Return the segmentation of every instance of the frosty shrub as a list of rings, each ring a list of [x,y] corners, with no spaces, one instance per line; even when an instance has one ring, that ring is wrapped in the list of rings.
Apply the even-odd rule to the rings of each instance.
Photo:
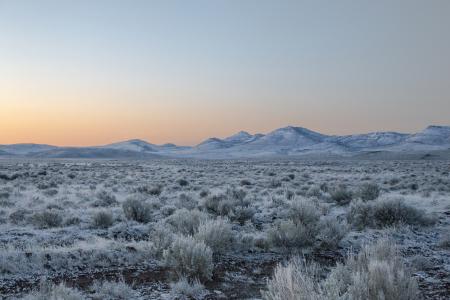
[[[57,193],[58,195],[58,190],[56,189],[46,189],[48,190],[44,190],[43,193],[44,195],[48,197],[52,197],[56,195]]]
[[[252,219],[256,211],[251,205],[250,201],[246,199],[246,192],[241,189],[228,188],[225,193],[217,194],[210,196],[203,200],[202,207],[207,211],[216,215],[220,216],[224,216],[228,217],[232,221],[237,221],[242,225],[248,220]]]
[[[185,186],[189,185],[189,182],[185,179],[178,179],[177,182],[180,186]]]
[[[33,212],[30,210],[22,209],[18,209],[10,214],[9,216],[9,220],[12,224],[19,225],[25,225],[27,222],[27,216],[31,214]]]
[[[58,285],[52,284],[54,283],[42,281],[40,284],[39,290],[34,291],[22,298],[24,300],[82,300],[87,299],[82,293],[75,289],[67,287],[62,283]]]
[[[233,247],[234,242],[235,238],[230,224],[227,219],[221,218],[213,220],[206,220],[201,223],[195,236],[196,240],[202,241],[213,250],[214,253],[219,253],[223,254],[229,249]]]
[[[232,208],[231,202],[229,201],[228,200],[225,194],[216,194],[208,197],[203,201],[202,205],[205,209],[207,211],[214,214],[219,215],[227,215]]]
[[[0,192],[0,199],[8,199],[10,197],[10,193],[8,192],[2,192],[4,191]]]
[[[142,186],[138,186],[140,187],[136,188],[136,191],[140,193],[154,196],[158,196],[161,194],[162,190],[163,189],[161,185],[152,186],[144,185]]]
[[[245,191],[242,189],[228,188],[226,191],[226,195],[230,198],[237,201],[242,202],[246,196],[247,195],[246,191]]]
[[[155,253],[158,257],[162,256],[163,250],[167,249],[172,243],[174,238],[174,235],[172,231],[161,223],[157,223],[153,229],[152,230],[150,236],[154,247]]]
[[[161,207],[160,211],[162,215],[166,217],[172,215],[177,209],[177,207],[173,205],[166,205],[162,207]]]
[[[309,227],[311,226],[306,226],[302,223],[295,223],[291,220],[279,220],[268,230],[267,234],[267,238],[268,242],[272,247],[286,249],[299,248],[308,247],[313,245],[315,241],[315,237],[317,233],[317,226]]]
[[[113,217],[111,213],[106,211],[101,211],[94,214],[93,219],[93,225],[95,228],[99,228],[104,229],[108,228],[113,225],[114,221]]]
[[[269,187],[273,189],[278,188],[282,186],[282,182],[280,180],[273,178],[269,181]]]
[[[133,198],[129,198],[123,203],[122,207],[125,215],[128,220],[133,220],[142,223],[146,223],[150,221],[151,217],[151,209],[150,205],[140,200]]]
[[[248,186],[252,185],[251,181],[247,179],[243,179],[240,181],[240,185],[243,186]]]
[[[262,292],[263,298],[267,300],[373,300],[411,300],[418,299],[418,288],[417,283],[402,263],[397,249],[390,241],[381,240],[375,244],[364,247],[358,255],[350,255],[344,264],[339,264],[333,268],[327,278],[321,280],[320,273],[316,265],[307,265],[298,258],[294,258],[286,265],[278,265],[271,280],[268,282],[266,290]]]
[[[267,233],[268,242],[274,247],[287,249],[309,247],[314,245],[316,237],[319,232],[319,224],[320,216],[319,207],[311,201],[305,198],[294,198],[289,205],[286,214],[287,220],[279,220],[273,224]]]
[[[380,189],[378,185],[374,183],[366,183],[362,185],[359,191],[360,198],[364,201],[368,201],[377,199],[378,198],[380,193]]]
[[[248,206],[243,206],[237,205],[232,209],[232,213],[229,214],[229,218],[233,221],[237,221],[240,225],[244,225],[246,221],[252,220],[256,212],[255,208]]]
[[[203,299],[206,293],[205,287],[202,285],[198,279],[195,279],[190,281],[185,277],[181,277],[178,281],[170,284],[171,294],[174,299]]]
[[[195,209],[198,205],[198,203],[197,199],[194,199],[194,197],[188,194],[184,193],[183,193],[179,195],[177,203],[177,207],[181,208],[185,208],[189,210]]]
[[[198,241],[190,236],[177,236],[170,247],[166,250],[164,250],[163,255],[165,265],[172,268],[178,276],[185,276],[191,278],[198,278],[201,280],[211,280],[213,268],[212,251],[203,241]]]
[[[96,198],[98,198],[93,202],[93,206],[96,207],[107,207],[115,205],[118,203],[115,196],[111,193],[105,190],[101,190],[96,194]]]
[[[386,199],[382,199],[372,202],[366,202],[356,201],[350,206],[350,210],[348,214],[348,220],[355,228],[362,229],[365,227],[372,227],[381,228],[398,224],[419,225],[430,225],[435,221],[423,212],[407,204],[401,198],[388,198]]]
[[[439,242],[439,246],[443,248],[450,249],[450,233],[445,233],[447,234],[444,234],[441,238]]]
[[[42,229],[48,228],[57,227],[61,226],[63,219],[58,212],[56,212],[51,210],[47,210],[42,212],[36,213],[32,216],[32,221],[35,226]]]
[[[314,204],[312,201],[305,198],[295,198],[290,204],[288,210],[288,217],[296,224],[301,224],[308,227],[312,227],[316,225],[320,218],[320,214],[318,205]]]
[[[320,221],[318,226],[320,229],[318,236],[318,240],[317,247],[321,249],[332,250],[337,248],[340,242],[347,234],[349,230],[348,225],[340,222],[335,218],[331,217],[326,217]]]
[[[354,194],[345,187],[346,186],[341,185],[340,186],[335,189],[335,190],[331,192],[331,198],[339,205],[346,205],[350,203],[352,199],[353,195]]]
[[[107,281],[101,282],[96,281],[90,288],[94,293],[91,297],[95,300],[122,300],[135,299],[139,296],[136,291],[122,280],[116,282],[111,282]]]
[[[270,300],[323,300],[328,299],[322,296],[323,293],[319,283],[319,270],[316,264],[306,265],[300,258],[296,257],[284,266],[280,264],[276,267],[272,278],[268,281],[266,290],[261,292],[263,299]]]
[[[351,206],[350,204],[350,209],[347,215],[347,221],[355,228],[359,230],[363,230],[365,228],[370,226],[374,226],[373,213],[372,208],[373,204],[369,203],[362,202],[360,199],[356,201],[352,201]]]
[[[180,233],[186,235],[192,235],[196,233],[201,222],[202,222],[208,219],[208,215],[203,212],[196,210],[188,210],[183,208],[178,210],[170,216],[166,218],[166,222],[171,225],[175,232]]]
[[[320,199],[323,197],[322,190],[317,186],[313,186],[307,191],[306,196],[315,198]]]
[[[202,189],[199,194],[200,197],[203,198],[204,198],[210,194],[209,190],[205,189]]]
[[[376,300],[380,299],[391,300],[409,300],[418,299],[419,292],[416,280],[412,277],[410,271],[406,269],[401,260],[398,250],[392,242],[385,239],[383,239],[374,244],[365,246],[358,255],[351,255],[347,260],[345,265],[340,265],[332,270],[332,272],[324,283],[324,287],[330,297],[337,297],[340,293],[343,299],[361,299]]]

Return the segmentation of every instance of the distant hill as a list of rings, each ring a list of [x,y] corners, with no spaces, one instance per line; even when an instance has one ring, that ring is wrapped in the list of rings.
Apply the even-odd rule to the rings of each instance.
[[[389,157],[394,158],[411,157],[424,159],[443,158],[449,156],[450,144],[450,126],[429,126],[419,133],[410,134],[391,132],[377,132],[342,136],[321,134],[302,127],[287,126],[265,134],[252,134],[242,131],[223,139],[212,137],[193,147],[179,146],[173,144],[155,145],[142,140],[135,139],[102,146],[86,147],[60,147],[48,145],[28,144],[0,145],[0,156],[32,157],[37,158],[137,158],[141,159],[164,158],[195,158],[218,159],[275,157],[323,157],[364,158]]]

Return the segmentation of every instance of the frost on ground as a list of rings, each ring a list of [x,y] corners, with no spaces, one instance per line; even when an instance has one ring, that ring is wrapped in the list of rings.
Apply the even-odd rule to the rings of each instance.
[[[384,299],[448,299],[450,295],[450,163],[446,161],[248,161],[211,161],[189,160],[134,161],[89,160],[0,160],[0,295],[6,299]]]

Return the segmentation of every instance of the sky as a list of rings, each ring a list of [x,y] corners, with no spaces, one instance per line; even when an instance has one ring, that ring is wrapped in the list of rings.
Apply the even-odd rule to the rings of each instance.
[[[286,125],[300,126],[327,134],[348,134],[387,130],[405,132],[419,131],[428,125],[450,125],[450,0],[314,1],[215,0],[194,1],[34,0],[0,0],[0,144],[28,142],[70,146],[96,145],[136,138],[159,144],[170,142],[183,145],[194,145],[208,137],[225,137],[243,129],[252,133],[265,133]]]

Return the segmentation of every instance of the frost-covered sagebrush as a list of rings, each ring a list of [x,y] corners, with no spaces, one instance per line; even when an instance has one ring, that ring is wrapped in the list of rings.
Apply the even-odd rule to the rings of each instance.
[[[177,236],[168,249],[164,251],[163,255],[165,264],[173,270],[180,276],[185,276],[191,278],[197,278],[203,280],[211,280],[213,268],[212,251],[203,241],[198,241],[190,236]]]

